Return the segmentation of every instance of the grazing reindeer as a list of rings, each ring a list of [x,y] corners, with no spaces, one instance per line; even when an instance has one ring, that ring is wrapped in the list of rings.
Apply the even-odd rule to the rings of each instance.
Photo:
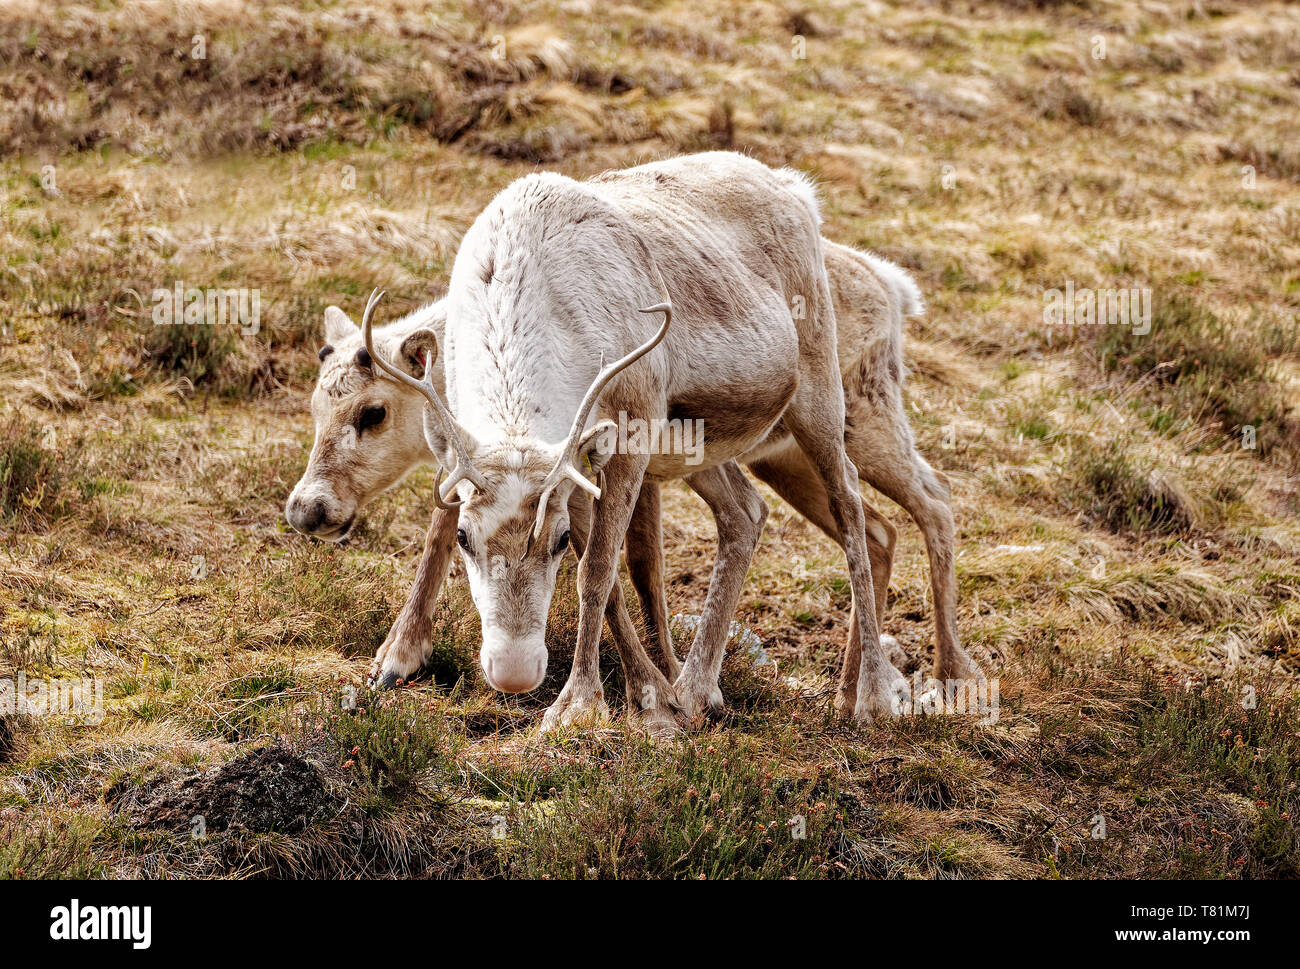
[[[336,306],[326,309],[325,342],[319,353],[322,366],[311,405],[317,431],[308,466],[286,503],[286,518],[297,530],[330,541],[342,541],[350,532],[360,510],[378,494],[397,484],[409,471],[433,458],[425,439],[421,415],[425,397],[402,382],[382,379],[390,359],[413,376],[420,374],[442,385],[442,361],[436,353],[437,338],[446,328],[445,302],[439,299],[367,338]],[[431,639],[434,604],[448,569],[457,534],[457,512],[444,506],[435,511],[412,592],[376,658],[375,675],[387,688],[418,670],[425,660]],[[668,676],[677,676],[676,662],[660,671],[645,655],[619,588],[612,589],[606,614],[620,652],[630,699],[636,698],[640,717],[649,731],[660,736],[675,731],[677,704]],[[585,492],[573,499],[570,510],[575,550],[584,548],[591,504]],[[410,655],[409,667],[386,672],[380,657]]]
[[[325,311],[325,342],[318,354],[322,367],[310,402],[317,433],[306,470],[290,494],[285,507],[286,520],[298,531],[329,541],[340,541],[348,536],[360,510],[381,493],[397,484],[409,471],[431,459],[420,416],[424,400],[402,384],[378,379],[370,354],[362,344],[360,331],[339,308],[332,306]],[[442,300],[423,307],[382,333],[385,354],[417,373],[423,373],[425,355],[436,345],[433,327],[441,334],[446,322]],[[441,376],[441,362],[436,362],[436,378]]]
[[[934,485],[927,464],[915,451],[902,404],[902,318],[922,310],[920,295],[907,275],[886,261],[824,239],[825,265],[835,304],[840,368],[847,412],[845,445],[863,480],[881,490],[888,488],[921,525],[930,554],[938,631],[936,673],[940,679],[979,675],[956,639],[952,519],[941,474]],[[333,541],[343,537],[359,509],[375,495],[397,483],[411,468],[433,459],[422,435],[423,395],[403,384],[379,378],[362,343],[361,330],[334,306],[326,310],[322,367],[312,401],[317,436],[307,468],[286,506],[286,517],[298,530]],[[455,543],[457,512],[435,509],[414,584],[374,662],[374,678],[388,687],[422,667],[431,641],[434,607]],[[674,680],[680,671],[667,630],[668,610],[663,590],[657,485],[644,483],[626,540],[629,570],[643,608],[652,651],[661,670]],[[379,352],[415,373],[422,371],[421,348],[443,334],[446,320],[445,300],[438,300],[375,332]],[[833,539],[840,540],[815,472],[777,454],[752,468]],[[877,616],[883,615],[895,543],[895,528],[864,503]],[[632,627],[618,595],[606,615],[621,656],[627,655]],[[856,690],[855,670],[845,665],[836,709],[851,716]],[[431,377],[436,389],[442,388],[442,359],[434,359]]]
[[[717,682],[726,632],[766,512],[762,500],[733,462],[777,433],[768,462],[799,456],[821,481],[829,516],[848,557],[859,656],[853,714],[859,721],[894,712],[908,685],[881,650],[857,475],[844,447],[844,400],[836,361],[835,320],[823,261],[815,194],[802,178],[737,155],[715,153],[641,166],[580,183],[555,175],[529,175],[502,192],[469,229],[456,260],[447,301],[447,406],[429,383],[368,354],[396,379],[419,388],[433,407],[425,410],[425,436],[450,478],[436,485],[438,504],[459,507],[457,536],[483,626],[482,667],[491,686],[510,692],[535,688],[545,672],[544,626],[558,561],[569,542],[569,497],[577,488],[598,497],[579,571],[579,632],[573,672],[542,725],[568,722],[603,705],[596,663],[601,616],[613,586],[616,556],[644,482],[683,477],[708,501],[719,522],[719,551],[700,629],[673,688],[687,713],[719,705]],[[690,469],[678,455],[613,454],[605,447],[613,422],[588,423],[598,404],[602,414],[705,420],[703,466]],[[650,338],[635,311],[665,314],[662,327]],[[590,379],[597,358],[619,358]],[[373,297],[362,326],[369,345]]]

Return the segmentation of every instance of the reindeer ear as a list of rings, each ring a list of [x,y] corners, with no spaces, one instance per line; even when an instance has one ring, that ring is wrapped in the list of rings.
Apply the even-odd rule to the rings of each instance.
[[[446,475],[457,465],[457,457],[452,441],[430,406],[426,405],[423,409],[422,418],[422,427],[425,440],[427,445]],[[468,455],[473,455],[478,449],[477,441],[465,428],[457,423],[457,432]]]
[[[354,324],[343,310],[336,306],[330,306],[326,308],[324,317],[325,329],[324,337],[327,344],[336,344],[360,332],[358,327]]]
[[[408,335],[402,342],[398,350],[394,364],[418,379],[422,379],[426,371],[426,367],[432,366],[437,357],[438,349],[435,333],[429,328],[420,328]]]
[[[614,422],[606,420],[599,423],[587,431],[580,440],[577,451],[577,467],[585,474],[589,469],[594,474],[600,472],[616,451],[618,427]]]

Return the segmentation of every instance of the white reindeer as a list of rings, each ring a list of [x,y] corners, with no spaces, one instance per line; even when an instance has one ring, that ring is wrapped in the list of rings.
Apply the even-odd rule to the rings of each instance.
[[[902,406],[902,318],[922,310],[919,292],[905,272],[877,257],[825,240],[825,265],[835,304],[842,385],[848,414],[845,444],[864,481],[895,496],[921,525],[930,554],[938,636],[935,672],[941,679],[978,676],[956,639],[952,517],[947,505],[947,487],[916,452]],[[286,517],[300,531],[333,541],[345,536],[360,508],[415,467],[433,459],[421,432],[424,395],[375,371],[359,330],[336,306],[326,310],[322,369],[311,401],[317,434],[306,471],[286,504]],[[455,541],[458,513],[437,509],[433,517],[412,589],[374,660],[372,675],[386,687],[415,673],[424,664],[430,645],[434,608]],[[680,671],[667,630],[657,484],[644,483],[626,540],[629,570],[641,604],[655,660],[672,680]],[[446,302],[440,299],[374,332],[380,352],[415,373],[423,373],[425,354],[445,330]],[[772,455],[750,467],[816,525],[839,542],[820,481],[806,462]],[[866,534],[878,615],[883,615],[896,537],[893,525],[866,504]],[[636,634],[620,595],[613,595],[606,616],[624,664],[635,661]],[[851,715],[856,699],[856,633],[852,634],[835,706],[842,715]],[[671,719],[652,709],[643,713],[652,729],[671,729]],[[436,389],[442,385],[442,360],[433,360],[431,377]],[[651,683],[650,676],[632,670],[627,682]]]
[[[436,500],[459,496],[458,538],[485,632],[481,657],[488,683],[505,690],[533,689],[545,671],[544,625],[558,560],[569,540],[569,496],[576,487],[600,494],[579,572],[580,626],[573,673],[543,724],[565,723],[602,705],[596,663],[601,613],[613,586],[615,557],[646,475],[655,481],[684,476],[710,504],[719,520],[719,555],[699,633],[674,688],[687,713],[716,705],[721,645],[766,510],[732,460],[766,444],[753,458],[776,477],[797,460],[816,472],[833,527],[848,556],[860,663],[852,715],[861,720],[893,712],[907,685],[880,649],[856,471],[844,451],[844,400],[836,367],[835,322],[823,263],[815,196],[802,179],[736,155],[710,154],[648,165],[579,183],[553,175],[528,176],[499,195],[472,227],[457,258],[448,299],[447,362],[449,409],[431,386],[376,359],[398,379],[419,386],[434,407],[426,411],[425,436],[452,475]],[[605,414],[703,419],[707,425],[704,469],[687,469],[676,455],[608,454],[598,446],[609,425],[587,425],[597,403]],[[639,303],[670,292],[681,322],[670,330],[671,309],[663,303],[664,325],[651,341],[633,315]],[[600,356],[622,358],[601,372],[578,404],[577,400]],[[944,488],[932,471],[922,484],[946,510]],[[752,527],[735,529],[728,515],[745,508]],[[599,490],[579,468],[605,473]],[[362,323],[368,339],[373,300]],[[667,334],[663,351],[650,352]]]

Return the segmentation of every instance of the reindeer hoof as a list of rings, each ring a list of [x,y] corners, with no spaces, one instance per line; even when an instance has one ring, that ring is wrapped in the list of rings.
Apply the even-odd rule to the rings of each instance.
[[[545,712],[539,732],[544,735],[560,728],[579,727],[593,725],[609,719],[611,713],[599,687],[594,690],[580,690],[570,691],[567,687]]]
[[[396,688],[398,682],[400,678],[395,672],[390,671],[383,674],[376,684],[376,688],[380,690],[390,690]]]
[[[665,681],[660,684],[642,683],[640,690],[630,686],[628,693],[629,714],[634,724],[651,739],[658,740],[670,739],[680,733],[681,725],[679,721],[680,705],[672,687]]]
[[[719,721],[725,716],[725,703],[720,691],[715,691],[706,697],[699,698],[692,704],[694,711],[689,718],[693,723],[700,721]]]
[[[899,717],[911,711],[912,701],[910,685],[894,667],[888,666],[867,682],[860,678],[858,695],[853,716],[858,723],[866,726],[871,724],[878,718],[889,719]],[[869,675],[863,670],[861,677]]]
[[[716,684],[685,669],[674,686],[683,716],[692,723],[721,719],[725,711],[725,702],[720,689]]]
[[[856,704],[856,688],[847,691],[843,690],[838,691],[834,703],[835,712],[841,719],[848,720],[854,719]]]
[[[647,710],[634,715],[634,722],[638,728],[653,740],[669,740],[680,733],[680,726],[676,717],[669,713],[659,710]]]

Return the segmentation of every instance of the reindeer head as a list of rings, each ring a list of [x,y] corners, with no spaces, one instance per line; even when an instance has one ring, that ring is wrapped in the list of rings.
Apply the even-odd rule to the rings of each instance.
[[[383,373],[376,371],[371,351],[364,345],[361,331],[340,308],[331,306],[325,312],[325,345],[320,349],[321,369],[311,402],[316,434],[306,470],[286,502],[285,517],[297,531],[330,541],[340,541],[349,533],[359,510],[415,467],[432,458],[424,437],[421,413],[426,403],[422,394],[407,385],[383,378]],[[412,374],[424,374],[425,364],[437,353],[434,330],[422,325],[377,341],[385,357]],[[431,324],[444,314],[441,302],[427,309]]]
[[[425,439],[444,467],[453,467],[445,483],[441,471],[436,478],[434,500],[440,507],[458,509],[458,541],[482,627],[481,664],[489,685],[503,692],[525,692],[541,684],[547,666],[546,621],[560,563],[570,543],[569,499],[576,487],[599,499],[600,489],[594,482],[613,453],[615,423],[605,420],[587,430],[586,423],[604,387],[618,373],[654,348],[665,337],[672,310],[666,302],[641,312],[664,314],[664,322],[654,337],[628,355],[601,370],[582,400],[565,441],[554,445],[509,434],[493,442],[478,442],[460,426],[431,383],[432,354],[423,379],[418,380],[403,368],[391,365],[371,344],[370,318],[380,294],[373,294],[362,321],[363,339],[376,364],[400,383],[417,390],[431,406],[425,410]]]

